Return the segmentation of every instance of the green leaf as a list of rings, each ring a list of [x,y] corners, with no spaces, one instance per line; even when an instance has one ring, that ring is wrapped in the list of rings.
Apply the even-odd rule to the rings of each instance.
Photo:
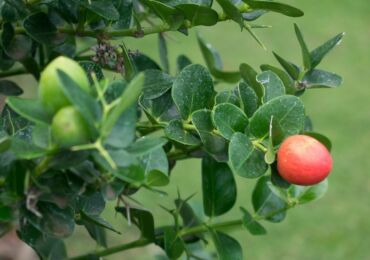
[[[185,227],[189,227],[196,226],[200,224],[200,222],[194,211],[190,205],[188,204],[186,200],[179,199],[175,199],[175,204],[178,210],[183,222],[183,226]]]
[[[258,98],[255,92],[252,87],[250,87],[247,83],[243,82],[240,82],[236,88],[235,87],[234,91],[239,99],[239,103],[241,108],[248,117],[251,117],[257,109],[258,105]]]
[[[214,94],[213,81],[207,69],[200,65],[194,64],[187,67],[181,71],[175,80],[173,84],[172,91],[172,96],[175,103],[179,110],[181,115],[184,120],[189,121],[190,119],[190,115],[195,111],[200,109],[209,108],[213,101]]]
[[[255,187],[253,191],[252,197],[252,201],[254,209],[257,215],[264,217],[268,220],[272,222],[280,222],[285,218],[287,206],[285,202],[281,198],[274,194],[268,185],[269,177],[265,176],[260,178]]]
[[[106,205],[104,198],[101,192],[94,192],[94,193],[86,195],[79,196],[78,199],[77,209],[83,211],[87,214],[90,215],[100,215],[103,211]]]
[[[164,231],[164,245],[166,253],[170,260],[171,259],[177,259],[181,256],[184,251],[184,245],[182,240],[180,236],[178,236],[175,230],[171,227],[166,227]]]
[[[164,131],[166,136],[167,137],[172,140],[178,143],[191,146],[197,146],[201,144],[200,140],[194,135],[188,131],[184,130],[183,128],[182,121],[180,120],[172,120],[166,127]]]
[[[15,155],[18,159],[25,159],[29,160],[41,157],[46,155],[48,151],[45,149],[37,146],[33,144],[15,137],[14,136],[11,140],[11,145],[10,149]]]
[[[248,84],[248,86],[252,87],[256,94],[258,98],[258,104],[260,104],[262,100],[263,94],[263,88],[256,79],[257,76],[257,72],[249,65],[245,63],[242,63],[239,68],[242,79]]]
[[[215,230],[211,229],[210,230],[210,234],[211,232],[212,239],[217,251],[218,257],[219,260],[241,260],[243,259],[243,255],[242,248],[238,242],[238,241],[231,237],[225,234]]]
[[[157,70],[153,70],[149,69],[151,70],[147,70],[144,72],[145,78],[145,80],[143,88],[143,95],[145,99],[153,99],[157,98],[161,96],[169,90],[172,86],[174,79],[173,77],[161,71]]]
[[[297,24],[295,22],[294,27],[296,35],[296,36],[300,45],[303,59],[303,62],[305,70],[309,71],[311,68],[311,58],[310,53],[307,46],[302,33]]]
[[[15,83],[13,81],[7,80],[0,80],[0,94],[7,96],[18,96],[22,94],[23,94],[23,90]]]
[[[222,136],[229,140],[231,139],[232,135],[236,132],[240,132],[244,133],[247,127],[249,122],[247,117],[241,109],[232,104],[227,103],[223,103],[218,105],[213,108],[212,115],[212,119],[216,127],[220,132]]]
[[[315,49],[310,53],[311,61],[311,67],[314,68],[318,65],[319,65],[322,60],[335,46],[340,44],[345,34],[346,33],[340,33],[329,40],[320,46]]]
[[[315,69],[305,74],[305,75],[302,82],[306,88],[332,88],[339,87],[342,83],[342,78],[338,75],[337,74],[325,71],[323,70]]]
[[[152,151],[157,149],[163,146],[168,142],[165,138],[157,137],[146,137],[144,136],[139,139],[134,143],[125,149],[128,153],[135,155],[143,155],[151,153]]]
[[[187,66],[193,63],[191,61],[188,57],[184,55],[179,55],[177,58],[177,68],[178,72],[179,72],[185,68]]]
[[[132,19],[133,11],[133,1],[129,0],[125,1],[116,1],[116,8],[119,14],[119,19],[115,22],[113,23],[113,27],[116,29],[126,29],[130,28],[131,23]]]
[[[38,211],[42,214],[42,218],[36,216],[36,215],[29,213],[27,219],[36,227],[46,235],[57,238],[64,238],[69,237],[73,233],[75,225],[73,211],[68,207],[64,209],[61,209],[55,205],[51,203],[39,202],[37,206],[38,206]]]
[[[108,115],[106,120],[103,125],[101,131],[102,136],[105,137],[109,135],[112,129],[122,114],[124,112],[132,106],[137,100],[142,90],[145,81],[145,77],[143,73],[140,73],[132,80],[124,91],[122,95],[117,101],[116,105],[111,111]]]
[[[285,88],[285,92],[288,94],[294,95],[297,91],[297,90],[294,84],[295,84],[291,77],[284,71],[276,67],[270,65],[264,64],[260,66],[260,67],[262,71],[271,71],[277,75],[282,81],[284,84]]]
[[[305,113],[304,106],[301,100],[294,96],[287,95],[275,98],[266,103],[258,109],[250,120],[250,131],[255,137],[259,138],[263,138],[268,136],[269,132],[270,120],[273,115],[274,118],[286,135],[292,135],[297,134],[303,129],[305,121]]]
[[[324,145],[330,152],[332,148],[332,144],[329,138],[324,135],[320,134],[321,133],[311,132],[304,132],[304,135],[306,135],[310,136],[314,138]]]
[[[215,105],[217,105],[223,103],[228,103],[232,104],[236,106],[239,106],[239,99],[234,92],[235,91],[229,90],[225,91],[218,92],[215,98]]]
[[[280,56],[274,52],[273,53],[273,54],[277,60],[280,64],[291,77],[295,80],[297,80],[299,77],[300,71],[298,67],[292,63],[284,59]]]
[[[93,84],[94,82],[92,77],[93,73],[96,77],[98,81],[104,79],[104,75],[102,70],[100,66],[95,63],[91,61],[80,61],[79,64],[85,71],[88,76],[90,84]]]
[[[239,24],[241,29],[244,27],[244,22],[243,17],[241,13],[237,7],[229,0],[217,0],[218,4],[220,5],[227,16],[234,21]]]
[[[160,66],[152,59],[149,57],[141,53],[137,53],[139,54],[132,55],[132,57],[131,58],[136,71],[141,72],[146,70],[149,69],[161,70]]]
[[[243,214],[243,226],[253,235],[264,235],[268,232],[266,230],[258,221],[254,220],[252,216],[245,208],[242,207],[240,208]]]
[[[211,111],[209,110],[197,110],[192,115],[192,121],[195,126],[204,146],[205,150],[210,154],[218,161],[227,161],[228,156],[227,149],[228,145],[226,140],[218,135],[213,133],[214,127],[212,120]]]
[[[54,46],[59,45],[65,41],[66,35],[58,32],[57,28],[51,21],[47,14],[42,12],[37,12],[39,13],[34,13],[27,17],[23,22],[23,26],[27,34],[36,41],[42,44],[50,45]]]
[[[288,191],[293,197],[297,199],[299,204],[303,204],[317,200],[323,197],[326,192],[327,192],[328,188],[328,182],[326,178],[325,180],[321,182],[318,184],[311,186],[305,186],[291,185],[291,186],[288,190]]]
[[[14,33],[14,29],[10,23],[5,23],[3,26],[3,30],[1,36],[1,44],[5,53],[11,58],[18,61],[22,61],[31,56],[30,54],[32,51],[32,40],[26,35],[20,34],[16,34]]]
[[[174,119],[180,119],[181,117],[173,100],[170,91],[155,99],[145,99],[141,96],[139,103],[148,117],[152,122],[158,123],[165,122],[169,122]]]
[[[87,222],[91,224],[96,225],[103,228],[110,230],[118,234],[122,234],[120,232],[113,228],[113,226],[105,220],[99,216],[97,215],[91,215],[87,214],[83,211],[80,211],[81,217],[84,222]]]
[[[169,66],[168,53],[166,41],[163,33],[159,33],[158,36],[158,40],[160,60],[165,72],[167,72],[168,73],[170,69]]]
[[[51,120],[50,116],[46,113],[42,105],[39,101],[40,100],[26,99],[15,97],[9,97],[7,100],[7,104],[15,111],[23,117],[33,122],[46,124],[50,124]]]
[[[274,163],[270,165],[271,173],[271,182],[273,185],[274,186],[285,189],[289,188],[291,184],[283,179],[280,175],[277,168],[277,162],[274,162]]]
[[[168,184],[169,182],[169,175],[168,177],[169,167],[168,162],[166,154],[162,148],[160,148],[155,150],[143,157],[143,162],[145,166],[146,184],[150,186],[164,186]]]
[[[256,178],[263,175],[266,171],[268,167],[264,160],[264,154],[259,150],[255,149],[252,143],[247,136],[241,133],[235,133],[232,137],[229,146],[229,162],[230,166],[234,173],[246,178]]]
[[[99,16],[107,20],[114,21],[118,20],[120,17],[120,15],[118,11],[115,7],[112,1],[91,0],[87,1],[82,1],[80,2],[83,6]]]
[[[294,17],[300,17],[304,15],[304,12],[299,9],[289,5],[277,2],[265,1],[245,0],[243,1],[248,4],[250,8],[261,10],[270,11],[280,13],[287,16]]]
[[[240,74],[239,71],[223,71],[223,67],[220,55],[219,54],[210,44],[206,43],[202,37],[198,34],[197,35],[198,41],[201,51],[206,63],[208,68],[213,76],[226,82],[233,83],[237,82],[240,78]]]
[[[223,163],[220,163],[209,157],[202,158],[202,181],[203,201],[204,211],[206,215],[210,217],[217,216],[221,215],[227,212],[234,206],[236,199],[237,194],[236,185],[233,174],[227,164]]]
[[[96,241],[98,245],[105,247],[107,247],[107,241],[105,229],[101,227],[98,225],[96,225],[87,221],[83,221],[83,219],[81,222],[85,227],[91,237],[92,238]]]
[[[175,8],[160,2],[152,0],[146,0],[145,2],[148,6],[151,9],[165,22],[170,25],[171,29],[173,30],[177,30],[182,24],[184,20],[184,16],[183,13]]]
[[[123,181],[131,184],[134,186],[140,186],[145,180],[145,174],[144,170],[141,166],[135,165],[130,165],[127,167],[123,168],[122,166],[117,170],[113,172],[114,176]],[[113,159],[118,159],[113,157],[115,156],[112,156]],[[119,158],[121,160],[125,158]]]
[[[124,75],[126,80],[130,82],[130,81],[134,79],[137,73],[137,67],[135,67],[134,61],[133,61],[125,44],[122,42],[120,46],[122,50],[123,63],[124,71],[125,75]]]
[[[202,25],[207,26],[211,26],[215,25],[218,21],[218,16],[217,12],[209,7],[196,4],[192,4],[188,3],[190,4],[182,4],[176,5],[176,8],[182,11],[185,16],[186,19],[189,20],[192,26],[197,26]]]
[[[80,87],[79,87],[77,82],[76,82],[67,74],[63,70],[58,70],[57,72],[59,79],[62,84],[64,94],[65,94],[68,99],[80,113],[89,125],[89,129],[95,129],[95,123],[100,119],[102,111],[97,101],[88,93]]]
[[[270,71],[265,71],[259,74],[258,74],[256,78],[259,83],[264,87],[264,91],[263,102],[265,103],[276,97],[283,96],[285,93],[285,88],[283,83],[281,80],[274,72]]]
[[[154,241],[155,239],[154,226],[154,221],[153,216],[149,211],[142,209],[131,207],[127,209],[128,208],[122,207],[116,207],[116,211],[120,212],[121,213],[127,218],[128,218],[128,211],[132,222],[140,229],[142,238],[146,238],[150,240],[150,241]]]

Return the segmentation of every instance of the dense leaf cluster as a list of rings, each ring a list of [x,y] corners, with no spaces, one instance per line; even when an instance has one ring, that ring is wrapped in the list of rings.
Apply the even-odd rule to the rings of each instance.
[[[299,9],[278,2],[245,0],[239,1],[217,0],[223,12],[216,12],[211,1],[166,1],[144,0],[140,1],[30,0],[0,0],[0,23],[1,27],[0,52],[0,77],[29,73],[38,79],[42,71],[53,58],[62,54],[78,60],[90,78],[91,92],[87,93],[63,70],[58,71],[57,76],[67,99],[82,116],[88,127],[90,142],[68,148],[57,146],[50,133],[53,115],[48,114],[39,99],[25,99],[16,97],[23,93],[17,83],[6,79],[0,79],[0,92],[9,97],[1,115],[0,150],[0,231],[2,235],[15,226],[21,239],[34,248],[42,259],[65,259],[68,255],[62,239],[72,235],[76,225],[82,225],[96,242],[103,247],[108,247],[105,231],[120,232],[100,216],[109,200],[119,200],[116,210],[140,229],[140,239],[129,244],[90,253],[75,259],[109,255],[120,251],[153,243],[163,248],[170,259],[176,259],[185,253],[188,258],[197,257],[190,244],[197,243],[201,245],[208,237],[213,241],[220,259],[243,259],[242,249],[237,240],[219,230],[225,227],[244,226],[251,234],[258,235],[267,233],[260,221],[280,222],[285,218],[287,209],[321,198],[327,188],[327,181],[311,187],[291,185],[280,178],[276,168],[275,154],[281,142],[292,134],[309,134],[331,148],[329,139],[313,131],[311,122],[299,97],[308,89],[323,87],[338,87],[342,81],[338,75],[317,68],[322,59],[342,39],[342,33],[310,52],[297,25],[295,31],[302,53],[303,67],[298,66],[274,53],[282,68],[265,64],[256,70],[244,62],[236,71],[224,71],[219,53],[198,34],[198,42],[207,67],[193,63],[184,55],[177,57],[177,71],[170,74],[166,43],[163,33],[167,31],[178,31],[186,34],[189,28],[200,25],[211,26],[221,21],[232,20],[256,37],[252,29],[259,26],[250,23],[269,11],[295,17],[304,15]],[[173,209],[164,208],[173,218],[173,222],[163,227],[156,227],[151,212],[138,204],[132,196],[143,189],[163,193],[160,188],[170,183],[171,172],[177,160],[199,158],[202,162],[201,175],[204,219],[197,215],[190,205],[189,198],[176,197]],[[130,52],[124,45],[112,46],[110,39],[123,36],[141,37],[153,33],[159,34],[161,65],[142,53]],[[248,204],[242,205],[239,218],[225,222],[214,221],[234,207],[237,197],[236,174],[247,179],[257,179],[252,198],[253,213],[247,210]],[[121,74],[122,78],[112,81],[104,77],[104,69],[113,70]],[[231,84],[228,90],[217,91],[219,82]],[[96,38],[93,43],[85,38]]]

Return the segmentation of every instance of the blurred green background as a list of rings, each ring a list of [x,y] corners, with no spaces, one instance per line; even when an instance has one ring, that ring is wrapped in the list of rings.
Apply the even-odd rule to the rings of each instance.
[[[298,23],[311,49],[322,43],[339,32],[347,32],[344,41],[326,59],[320,67],[343,75],[344,85],[338,89],[307,91],[303,98],[306,105],[307,114],[311,116],[316,130],[330,137],[333,143],[334,170],[330,178],[330,188],[326,196],[318,202],[295,208],[289,212],[285,221],[279,224],[264,223],[269,234],[254,237],[244,230],[230,230],[231,234],[241,241],[246,259],[369,259],[370,209],[369,199],[370,193],[370,159],[367,158],[370,145],[370,68],[370,5],[368,0],[284,0],[284,2],[298,7],[305,11],[305,17],[294,19],[275,14],[268,14],[255,23],[273,25],[272,29],[258,29],[257,33],[269,50],[264,52],[246,31],[241,32],[236,23],[226,22],[210,28],[198,28],[197,31],[220,52],[226,70],[235,70],[242,61],[257,67],[263,63],[277,64],[271,54],[272,49],[291,61],[300,62],[300,50],[294,34],[293,22]],[[190,203],[199,209],[201,205],[200,170],[199,160],[179,162],[172,174],[171,185],[165,189],[169,196],[162,196],[144,191],[134,197],[139,200],[156,215],[156,225],[171,223],[171,217],[160,208],[159,204],[171,207],[178,187],[184,197],[197,192],[197,196]],[[180,54],[185,54],[194,62],[204,64],[193,30],[188,38],[176,32],[167,34],[168,44],[173,74],[175,70],[175,58]],[[134,227],[129,227],[122,217],[114,214],[112,209],[114,205],[110,205],[110,209],[105,215],[124,235],[109,234],[110,245],[119,244],[135,239],[138,234]],[[251,192],[255,182],[247,179],[237,178],[239,196],[234,210],[221,218],[226,219],[234,219],[240,216],[239,205],[251,209]],[[85,231],[81,230],[67,241],[72,256],[95,248],[95,243],[90,239]],[[148,36],[145,40],[126,39],[129,49],[137,49],[159,61],[156,36]],[[107,257],[107,259],[131,259],[135,260],[154,259],[154,254],[161,254],[161,250],[154,246],[149,246],[139,250],[133,250]]]

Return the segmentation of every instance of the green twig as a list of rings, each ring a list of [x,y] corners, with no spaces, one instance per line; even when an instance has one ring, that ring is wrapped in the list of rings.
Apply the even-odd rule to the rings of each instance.
[[[218,230],[225,229],[236,228],[240,228],[243,224],[243,219],[237,219],[233,220],[211,224],[201,224],[197,226],[186,228],[181,229],[178,233],[179,236],[182,237],[204,233],[209,231],[210,228]],[[113,254],[131,249],[148,245],[155,242],[151,240],[144,238],[140,238],[140,239],[127,244],[120,245],[105,249],[83,255],[75,257],[70,258],[70,260],[80,260],[84,259],[88,256],[94,255],[100,257],[107,256]],[[283,208],[272,212],[268,214],[263,216],[259,215],[254,215],[253,219],[257,221],[270,218],[273,216],[286,211],[295,205],[289,205]],[[163,238],[163,235],[159,235],[154,239],[157,240]]]

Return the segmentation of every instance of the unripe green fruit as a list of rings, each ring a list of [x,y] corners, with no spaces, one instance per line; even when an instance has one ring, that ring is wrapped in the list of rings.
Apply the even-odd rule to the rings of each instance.
[[[277,156],[277,161],[278,171],[282,178],[290,183],[300,185],[314,185],[324,180],[328,176],[332,169],[332,158],[327,148],[317,140],[309,136],[303,135],[295,135],[289,137],[281,144]]]
[[[72,106],[68,106],[61,109],[56,113],[52,120],[51,129],[52,141],[60,147],[66,148],[77,145],[84,144],[89,142],[89,130],[87,125],[84,119],[80,113]]]
[[[61,56],[53,60],[44,70],[41,75],[39,89],[39,97],[47,113],[53,115],[60,109],[71,104],[65,95],[62,88],[62,84],[58,76],[57,70],[62,70],[74,81],[83,89],[88,92],[90,92],[89,81],[84,70],[78,63],[71,59]]]

